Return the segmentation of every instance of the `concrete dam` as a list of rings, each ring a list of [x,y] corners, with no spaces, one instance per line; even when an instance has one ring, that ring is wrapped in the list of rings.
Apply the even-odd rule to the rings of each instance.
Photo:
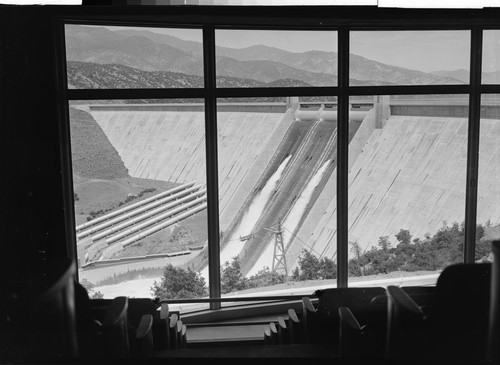
[[[243,205],[221,241],[221,262],[229,260],[234,256],[239,255],[243,273],[254,274],[264,266],[271,268],[273,255],[263,254],[269,246],[273,246],[273,240],[269,233],[279,221],[287,231],[283,233],[285,252],[290,241],[290,235],[295,235],[322,188],[335,168],[336,164],[336,122],[328,121],[299,121],[292,124],[254,190]],[[252,204],[259,204],[258,197],[269,183],[273,184],[269,192],[264,197],[268,200],[262,202],[260,212],[251,212]],[[309,195],[305,196],[305,189],[318,173],[319,178]],[[302,204],[299,212],[294,212],[297,216],[296,221],[292,220],[291,214],[294,207]],[[244,236],[251,236],[243,243],[239,238]],[[261,265],[255,265],[262,256],[264,260]]]
[[[221,238],[221,264],[238,254],[243,274],[251,276],[266,266],[272,268],[275,229],[281,224],[288,274],[292,271],[302,250],[307,249],[318,257],[334,258],[336,253],[336,111],[326,109],[287,109],[285,105],[220,105],[218,112],[219,203]],[[357,241],[364,250],[377,245],[378,236],[387,235],[392,241],[402,227],[421,239],[427,233],[435,233],[445,219],[449,222],[462,222],[465,210],[465,187],[467,136],[467,120],[461,111],[451,119],[435,108],[430,115],[422,115],[417,106],[402,107],[386,105],[385,114],[378,109],[352,110],[350,116],[349,181],[349,241]],[[120,155],[131,176],[185,184],[192,181],[205,185],[204,112],[191,105],[125,105],[93,105],[85,107],[100,126]],[[500,171],[500,121],[496,114],[481,120],[481,156],[489,156],[483,168],[480,164],[478,224],[489,220],[494,224],[500,223],[500,188],[498,182]],[[197,270],[206,271],[206,247],[188,263]]]

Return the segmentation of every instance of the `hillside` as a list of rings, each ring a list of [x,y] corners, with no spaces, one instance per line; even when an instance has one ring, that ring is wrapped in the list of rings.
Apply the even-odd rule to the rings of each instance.
[[[145,71],[166,71],[203,77],[203,63],[202,46],[201,42],[185,41],[174,37],[151,32],[133,29],[117,31],[112,31],[104,27],[91,27],[68,25],[66,29],[67,60],[105,64],[119,64]],[[334,86],[337,82],[337,56],[336,52],[314,51],[296,53],[262,45],[257,45],[240,49],[217,47],[216,52],[217,60],[216,64],[218,78],[229,77],[254,80],[258,82],[268,83],[283,79],[294,79],[313,86]],[[415,85],[430,84],[461,84],[461,80],[385,64],[352,54],[350,64],[352,85],[373,85],[392,84]],[[245,87],[244,83],[239,87]]]
[[[202,88],[204,83],[203,77],[176,72],[166,71],[146,71],[118,64],[104,64],[74,61],[68,61],[67,66],[68,88],[73,89],[140,88]],[[288,78],[272,81],[268,83],[253,80],[234,77],[225,77],[221,76],[217,78],[217,87],[277,87],[312,86],[302,81]]]
[[[73,173],[85,178],[106,179],[113,179],[129,177],[128,171],[115,148],[113,147],[108,138],[91,115],[84,111],[70,107],[71,135],[71,141],[73,165]]]

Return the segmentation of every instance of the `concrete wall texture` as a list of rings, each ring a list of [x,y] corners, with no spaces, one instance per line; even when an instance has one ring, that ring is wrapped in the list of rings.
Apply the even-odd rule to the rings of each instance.
[[[203,111],[141,111],[98,109],[89,110],[120,155],[131,176],[140,178],[162,180],[181,184],[194,181],[198,184],[206,184],[205,148],[204,131],[205,123]],[[265,168],[286,131],[292,119],[285,118],[286,114],[259,112],[253,113],[235,111],[218,113],[218,133],[219,207],[222,217],[228,216],[232,210],[230,201],[244,199],[242,188],[248,193]],[[221,228],[228,224],[228,219],[221,219]]]
[[[362,248],[376,246],[380,236],[388,236],[391,243],[396,244],[395,234],[401,229],[409,229],[414,238],[423,238],[426,233],[435,234],[445,220],[449,226],[454,222],[463,223],[465,215],[466,166],[467,148],[467,118],[391,116],[383,129],[375,129],[352,165],[349,174],[349,242],[358,241]],[[481,119],[481,138],[477,222],[485,224],[489,219],[494,224],[500,223],[500,146],[500,120]],[[334,257],[336,237],[336,200],[334,197],[308,240],[308,246],[328,257]]]
[[[380,236],[389,236],[389,240],[396,244],[395,234],[401,229],[408,229],[414,237],[424,238],[427,233],[434,234],[443,224],[462,223],[465,214],[466,163],[467,155],[467,119],[462,117],[392,115],[381,128],[376,128],[375,114],[373,110],[363,122],[351,143],[349,167],[349,241],[358,241],[362,248],[376,246]],[[194,180],[205,185],[204,113],[200,112],[163,111],[159,112],[135,111],[91,110],[92,114],[119,153],[132,176],[182,183]],[[269,163],[283,137],[293,121],[293,113],[274,113],[238,111],[218,113],[219,133],[219,170],[221,229],[225,229],[244,202]],[[296,236],[300,238],[291,245],[287,255],[289,270],[293,269],[302,248],[312,249],[315,255],[333,258],[336,253],[336,173],[334,170]],[[478,188],[478,223],[500,224],[500,119],[481,119],[480,166]]]

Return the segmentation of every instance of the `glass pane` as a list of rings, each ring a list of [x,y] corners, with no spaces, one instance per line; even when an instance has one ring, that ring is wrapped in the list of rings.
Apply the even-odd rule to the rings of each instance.
[[[484,30],[483,35],[483,41],[482,84],[500,84],[500,30]]]
[[[159,284],[167,267],[171,276],[181,269],[185,270],[180,274],[192,275],[191,282],[197,283],[190,271],[196,271],[195,258],[206,251],[207,234],[204,108],[203,103],[165,104],[131,104],[124,101],[120,104],[90,104],[70,102],[70,124],[77,246],[80,279],[87,287],[91,287],[91,296],[101,293],[106,299],[122,295],[133,297],[153,297],[152,288],[156,280]],[[185,292],[170,288],[162,294],[160,298],[187,297],[192,298],[208,295],[206,281],[204,286],[184,288]]]
[[[216,30],[216,36],[217,87],[286,87],[331,86],[337,85],[337,32],[331,31],[281,31],[259,30]]]
[[[460,84],[469,83],[470,43],[470,31],[352,31],[350,35],[350,85],[422,85],[445,84]]]
[[[477,226],[476,239],[476,252],[475,256],[476,260],[487,261],[491,261],[491,241],[500,239],[500,150],[499,146],[500,134],[500,95],[496,94],[482,95],[480,133],[478,183]]]
[[[335,170],[336,166],[336,107],[332,97],[329,109],[320,103],[302,108],[298,98],[286,98],[284,102],[260,103],[252,98],[252,103],[218,102],[218,133],[220,224],[221,234],[221,282],[223,295],[266,293],[263,295],[280,295],[304,293],[311,294],[313,285],[336,285],[336,243],[331,237],[336,228]]]
[[[65,25],[68,88],[73,89],[89,89],[154,88],[198,88],[203,87],[203,59],[202,32],[198,29],[183,29],[97,26]]]
[[[377,278],[377,285],[434,285],[440,272],[446,266],[463,261],[467,148],[468,124],[468,99],[466,95],[424,95],[420,96],[379,96],[351,99],[354,116],[350,122],[349,169],[349,286],[368,286]],[[358,105],[363,105],[367,111],[363,114],[353,110]]]

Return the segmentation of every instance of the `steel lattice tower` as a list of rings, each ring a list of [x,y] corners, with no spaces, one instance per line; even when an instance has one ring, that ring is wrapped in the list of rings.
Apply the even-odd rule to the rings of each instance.
[[[284,277],[288,277],[285,252],[282,233],[283,233],[280,220],[279,222],[278,220],[277,229],[273,232],[275,236],[274,248],[272,270],[273,272],[277,272],[286,276]]]

